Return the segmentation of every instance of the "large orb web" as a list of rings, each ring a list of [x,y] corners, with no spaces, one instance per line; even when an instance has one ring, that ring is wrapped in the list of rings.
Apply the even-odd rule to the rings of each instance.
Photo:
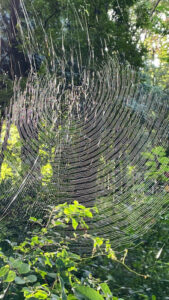
[[[119,67],[117,63],[111,60],[95,73],[84,71],[81,75],[81,85],[65,87],[64,82],[59,78],[51,77],[40,82],[33,76],[29,78],[25,91],[16,93],[5,120],[4,119],[3,140],[7,134],[9,138],[1,167],[1,219],[12,212],[22,218],[33,216],[42,216],[47,205],[78,201],[87,207],[97,206],[99,212],[89,223],[90,227],[89,232],[110,239],[114,247],[118,245],[137,238],[155,223],[155,217],[166,208],[169,199],[166,187],[167,183],[163,178],[169,167],[168,158],[165,164],[160,163],[160,156],[165,160],[164,150],[167,146],[168,130],[167,115],[167,105],[160,100],[153,93],[147,94],[135,79],[135,74],[132,69]],[[160,176],[153,177],[149,175],[152,167],[151,162],[155,163],[155,172],[160,171]],[[8,175],[4,178],[3,171],[6,163]],[[165,168],[162,175],[161,167]]]
[[[168,207],[169,198],[167,180],[169,169],[169,159],[165,156],[168,145],[168,103],[151,91],[146,92],[138,78],[138,74],[130,67],[120,63],[116,58],[112,59],[107,56],[104,64],[96,66],[95,60],[90,38],[87,33],[89,56],[82,64],[80,51],[70,49],[70,58],[65,54],[64,41],[62,47],[62,56],[58,57],[52,47],[51,64],[46,64],[46,74],[41,78],[32,68],[28,77],[25,88],[21,88],[19,80],[15,82],[14,93],[10,107],[6,109],[6,114],[1,123],[0,192],[0,220],[7,218],[23,220],[28,220],[30,216],[43,217],[48,205],[55,205],[65,202],[72,203],[75,199],[87,207],[97,206],[99,213],[94,218],[86,221],[89,225],[89,233],[110,239],[114,248],[137,238],[155,224],[157,216]],[[34,52],[35,43],[31,33],[29,37],[32,42],[30,52]],[[26,25],[30,24],[25,12]],[[74,63],[78,72],[75,72]]]

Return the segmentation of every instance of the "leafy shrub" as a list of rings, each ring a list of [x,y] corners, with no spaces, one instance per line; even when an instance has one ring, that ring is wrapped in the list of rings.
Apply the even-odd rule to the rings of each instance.
[[[88,226],[85,221],[85,218],[92,218],[92,211],[97,212],[96,208],[91,209],[84,207],[76,201],[72,204],[65,203],[54,207],[49,207],[48,216],[46,222],[31,217],[30,221],[35,224],[34,229],[26,239],[18,245],[7,240],[10,248],[6,254],[1,248],[0,257],[0,266],[1,292],[0,299],[8,298],[6,299],[46,299],[50,300],[61,299],[65,300],[86,299],[95,300],[112,299],[113,296],[106,282],[101,283],[99,279],[93,278],[91,274],[87,277],[82,276],[84,263],[93,257],[100,254],[105,255],[111,259],[116,260],[116,257],[112,249],[108,240],[104,240],[100,238],[92,236],[87,233]],[[83,241],[88,242],[92,242],[93,246],[90,258],[71,252],[71,248],[74,243],[81,247]],[[64,235],[64,229],[66,233],[68,229],[72,229],[69,234]]]

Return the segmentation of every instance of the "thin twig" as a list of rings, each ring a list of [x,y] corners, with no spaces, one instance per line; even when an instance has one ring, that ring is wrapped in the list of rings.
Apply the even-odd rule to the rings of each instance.
[[[8,283],[8,285],[4,292],[3,298],[1,299],[5,299],[6,296],[10,287],[11,283],[12,282]]]
[[[151,12],[151,18],[154,13],[161,0],[157,0],[157,1],[154,6]]]

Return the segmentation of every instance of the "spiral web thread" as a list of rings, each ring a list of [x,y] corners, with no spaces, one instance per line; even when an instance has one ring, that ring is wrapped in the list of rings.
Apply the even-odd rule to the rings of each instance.
[[[84,67],[80,53],[80,44],[78,51],[70,49],[70,57],[65,53],[63,32],[62,57],[57,56],[51,40],[44,35],[47,40],[51,54],[51,66],[46,63],[46,74],[41,80],[32,68],[23,91],[20,86],[20,81],[16,81],[14,87],[14,95],[11,101],[10,108],[6,110],[6,118],[3,122],[1,137],[1,200],[0,204],[2,220],[11,214],[24,219],[33,216],[43,216],[44,209],[49,205],[56,205],[60,203],[78,201],[87,207],[97,206],[100,212],[90,221],[90,232],[110,239],[114,247],[136,239],[155,223],[156,217],[166,209],[169,199],[166,187],[167,183],[150,177],[146,177],[146,172],[150,170],[150,165],[147,165],[148,158],[142,153],[149,152],[156,146],[167,148],[168,130],[168,106],[152,92],[146,93],[139,82],[137,73],[131,67],[121,65],[116,58],[107,58],[105,64],[94,69],[95,61],[90,39],[86,28],[86,37],[89,53],[88,64]],[[27,50],[28,54],[39,47],[35,40],[23,2],[21,2],[27,26],[27,30],[32,49]],[[76,11],[77,27],[82,25],[81,20]],[[2,173],[6,165],[9,175],[4,178]],[[75,60],[78,67],[78,76],[74,69]],[[168,161],[165,166],[164,173],[169,169]],[[8,138],[8,142],[4,148],[6,136]],[[70,75],[67,80],[66,69]],[[160,162],[156,167],[160,169]],[[157,160],[155,154],[153,159]]]

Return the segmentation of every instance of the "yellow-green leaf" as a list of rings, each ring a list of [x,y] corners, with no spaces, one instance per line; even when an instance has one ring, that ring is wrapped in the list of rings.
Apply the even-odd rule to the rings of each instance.
[[[16,274],[14,271],[10,270],[8,274],[7,275],[6,280],[5,278],[4,282],[11,282],[15,280]]]
[[[76,219],[72,218],[72,225],[74,230],[76,230],[78,225],[78,223]]]

